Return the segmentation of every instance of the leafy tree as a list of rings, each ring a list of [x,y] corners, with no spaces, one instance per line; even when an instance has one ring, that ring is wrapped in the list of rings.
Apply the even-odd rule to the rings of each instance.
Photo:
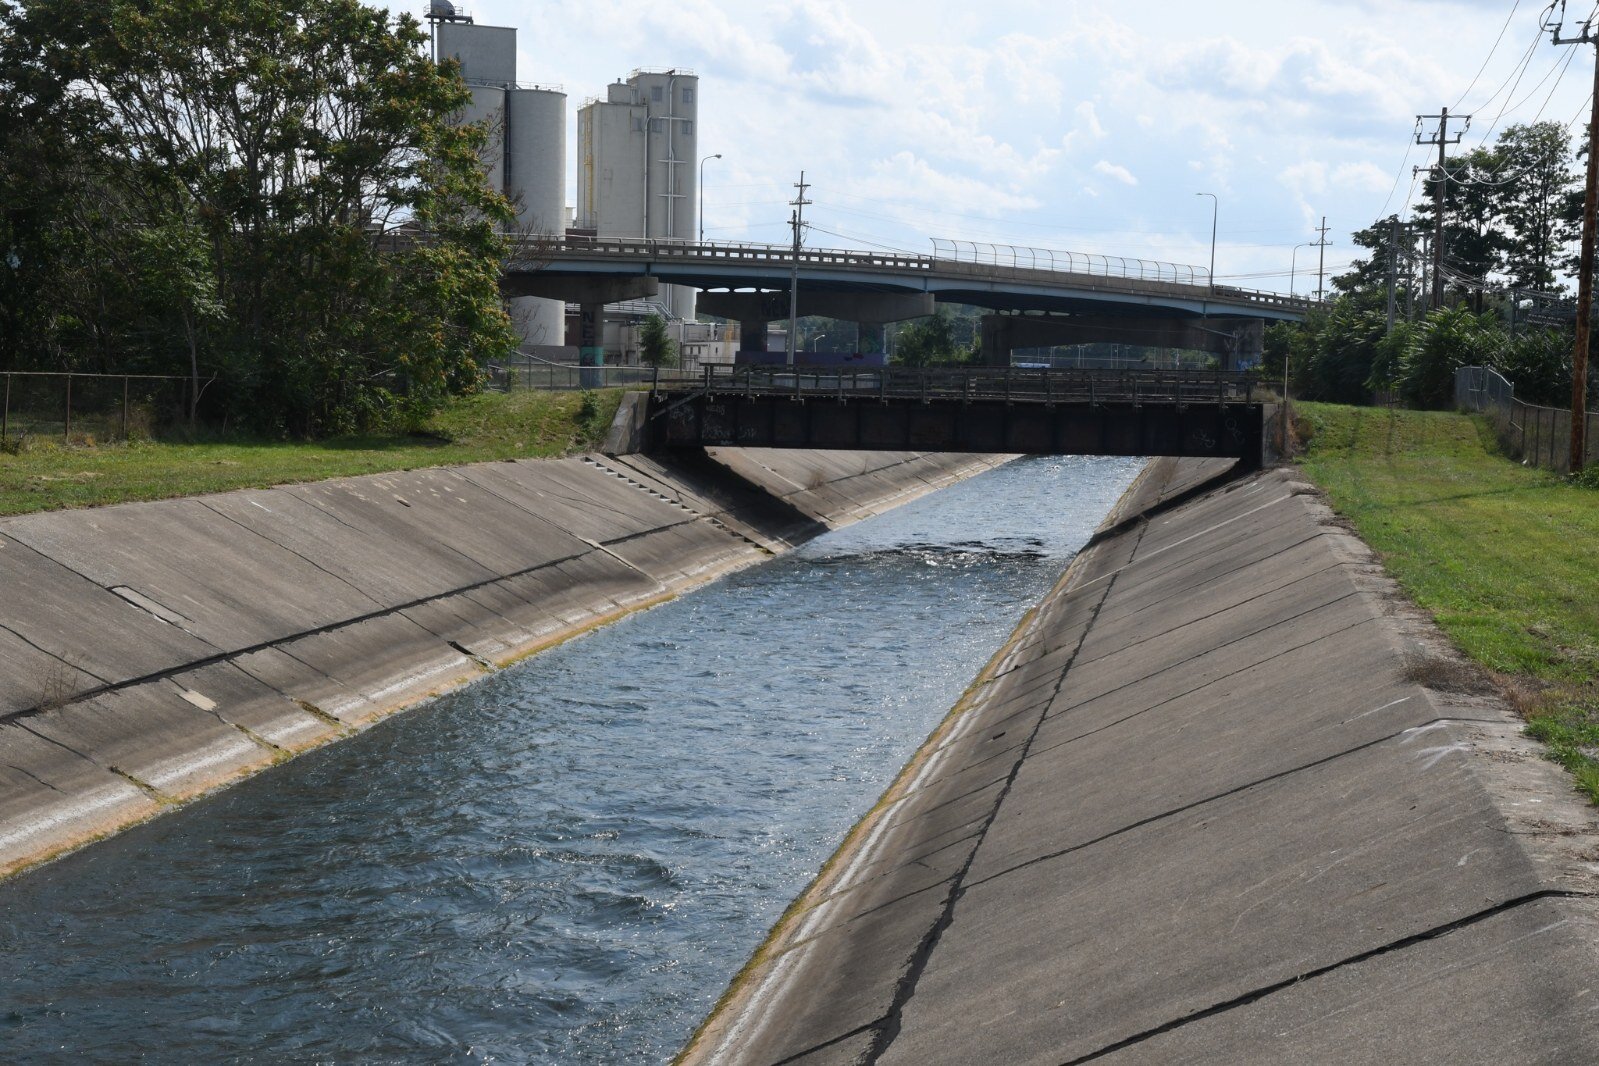
[[[895,342],[894,361],[903,366],[920,367],[969,359],[975,348],[962,346],[956,341],[957,319],[946,309],[940,306],[932,316],[904,324],[898,331]]]
[[[1455,372],[1460,367],[1474,365],[1495,365],[1504,337],[1494,317],[1456,308],[1442,308],[1430,314],[1401,358],[1397,383],[1404,401],[1415,407],[1435,409],[1449,407],[1453,403]]]
[[[47,217],[14,219],[27,187],[14,166],[0,166],[0,203],[13,221],[1,233],[19,266],[2,284],[31,290],[43,300],[33,318],[42,331],[14,356],[53,365],[222,374],[234,411],[263,428],[311,433],[413,423],[453,393],[476,388],[480,363],[511,350],[514,338],[498,297],[497,276],[506,245],[495,229],[513,217],[504,199],[486,188],[477,154],[485,131],[451,121],[470,99],[454,70],[430,62],[420,25],[352,0],[2,0],[7,28],[0,36],[0,99],[28,125],[0,137],[42,140],[51,191]],[[401,224],[428,239],[395,241]]]
[[[1572,168],[1573,159],[1568,129],[1558,122],[1512,125],[1501,134],[1498,145],[1509,172],[1499,193],[1509,234],[1505,267],[1513,287],[1538,291],[1553,291],[1557,285],[1556,270],[1560,263],[1564,246],[1578,234],[1565,212],[1564,207],[1574,193],[1581,196]]]
[[[669,337],[664,319],[658,314],[652,314],[641,325],[639,337],[641,362],[651,367],[674,367],[678,365],[678,355],[675,342]]]

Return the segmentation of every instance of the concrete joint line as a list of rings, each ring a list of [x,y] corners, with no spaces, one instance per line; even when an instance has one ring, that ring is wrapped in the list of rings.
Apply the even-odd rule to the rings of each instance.
[[[1596,899],[1593,893],[1551,889],[1538,891],[1507,900],[1456,920],[1399,939],[1281,981],[1275,982],[1128,1037],[1062,1064],[1072,1066],[1090,1062],[1201,1020],[1255,1003],[1276,993],[1337,970],[1455,933],[1512,910],[1547,899]]]
[[[517,578],[583,557],[585,553],[551,560],[510,574],[499,575],[464,586],[310,629],[287,634],[240,648],[224,651],[141,676],[105,684],[83,691],[64,702],[75,704],[156,681],[168,679],[213,665],[225,663],[262,651],[274,649],[282,650],[282,646],[312,637],[334,633],[378,619],[400,616],[410,620],[407,612],[423,606]],[[0,715],[0,724],[16,721],[42,713],[46,708],[36,706]]]
[[[1342,564],[1334,563],[1323,569],[1302,576],[1275,588],[1261,592],[1244,599],[1168,629],[1150,635],[1128,644],[1119,644],[1115,650],[1083,661],[1082,665],[1087,666],[1181,631],[1192,626],[1214,619],[1228,612],[1250,604],[1338,568]],[[1337,599],[1314,607],[1310,611],[1339,602],[1351,594],[1347,594]],[[1278,622],[1247,635],[1254,635],[1284,623]],[[1305,611],[1284,621],[1292,621],[1304,615]]]
[[[1320,637],[1296,646],[1285,649],[1245,668],[1223,676],[1117,719],[1104,725],[1041,750],[1040,754],[1074,743],[1116,727],[1144,714],[1159,709],[1242,673],[1255,669],[1283,656],[1302,650],[1326,638]],[[1102,697],[1094,698],[1049,714],[1047,718],[1055,718],[1069,713]],[[1356,622],[1327,636],[1336,636],[1380,619],[1373,617]]]
[[[1010,792],[1047,717],[1047,710],[1035,722],[1003,785],[977,835],[977,841],[959,870],[949,882],[950,888],[939,916],[918,945],[898,983],[887,1015],[877,1030],[872,1044],[862,1059],[866,1066],[874,1066],[898,1036],[905,1008],[914,997],[920,980],[944,932],[953,924],[955,910],[965,891],[966,878],[986,836]],[[1057,683],[1057,694],[1084,642],[1093,628],[1093,622],[1115,587],[1115,572],[1105,586],[1073,653]],[[1135,560],[1146,526],[1141,526],[1129,557],[1129,566]]]
[[[202,498],[198,501],[205,509],[227,521],[249,534],[294,556],[335,581],[351,589],[360,597],[378,607],[382,606],[380,602],[360,588],[343,577],[331,571],[306,555],[247,525],[220,510]],[[180,627],[184,631],[194,635],[187,627]]]
[[[1457,718],[1440,718],[1416,727],[1411,727],[1361,744],[1343,751],[1259,778],[1158,814],[1149,816],[1086,841],[1017,864],[973,882],[968,888],[974,889],[1022,870],[1069,855],[1157,822],[1186,813],[1203,806],[1342,759],[1395,740],[1403,744],[1418,730],[1425,730],[1463,721]],[[1401,700],[1378,709],[1385,709],[1405,701]]]
[[[1295,494],[1285,494],[1257,507],[1225,520],[1164,547],[1155,550],[1136,562],[1143,563],[1159,555],[1249,517],[1278,504],[1295,498]],[[1121,573],[1135,564],[1135,559],[1114,570],[1077,586],[1074,591],[1084,589],[1102,581],[1111,580]],[[1145,529],[1140,528],[1140,540]]]
[[[1070,705],[1055,712],[1052,716],[1065,713],[1094,701],[1101,699],[1137,685],[1168,672],[1191,664],[1198,660],[1221,651],[1243,641],[1249,640],[1300,619],[1319,610],[1334,606],[1346,600],[1361,595],[1360,590],[1353,590],[1332,600],[1315,605],[1287,618],[1273,622],[1256,630],[1238,636],[1224,643],[1215,645],[1177,662],[1173,663],[1076,704]],[[1333,634],[1318,637],[1299,645],[1279,651],[1261,662],[1268,662],[1280,656],[1313,644]],[[1353,624],[1357,625],[1380,618],[1382,616],[1375,615]],[[1334,631],[1339,634],[1346,631],[1354,625]],[[1087,660],[1084,665],[1089,665],[1100,660]],[[1256,663],[1242,669],[1252,669],[1261,663]],[[1215,681],[1208,683],[1200,688],[1207,687]],[[1244,672],[1237,669],[1233,674]],[[1190,691],[1199,691],[1199,687]]]
[[[70,670],[76,670],[103,683],[107,683],[105,679],[82,666],[75,665],[58,655],[42,647],[18,631],[1,623],[0,629],[10,634],[23,643]],[[0,715],[0,723],[7,721],[10,715]],[[27,712],[22,710],[13,714],[22,714]]]
[[[1108,616],[1106,621],[1120,621],[1131,618],[1162,605],[1163,601],[1188,594],[1196,589],[1219,582],[1249,569],[1263,564],[1329,535],[1329,530],[1320,530],[1267,556],[1247,559],[1220,573],[1209,575],[1199,582],[1169,592],[1156,601],[1127,612]],[[1331,565],[1328,569],[1347,564],[1340,561]],[[1170,570],[1161,570],[1150,576],[1170,573]]]

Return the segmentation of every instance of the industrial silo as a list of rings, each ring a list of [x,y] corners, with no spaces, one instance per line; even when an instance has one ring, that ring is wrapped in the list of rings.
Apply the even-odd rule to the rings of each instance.
[[[472,84],[468,87],[473,98],[463,113],[461,120],[463,124],[487,123],[488,139],[480,153],[489,187],[501,192],[505,189],[504,142],[507,91],[504,87]]]
[[[517,209],[519,233],[526,237],[535,256],[542,240],[558,240],[564,235],[566,150],[566,94],[552,88],[510,88],[506,94],[504,192]],[[526,297],[511,300],[511,312],[526,345],[563,345],[565,320],[563,301]]]

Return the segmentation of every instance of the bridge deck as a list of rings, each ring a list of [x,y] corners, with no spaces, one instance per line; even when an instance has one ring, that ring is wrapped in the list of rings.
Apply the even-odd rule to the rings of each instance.
[[[876,368],[707,366],[698,381],[662,380],[652,390],[647,438],[652,447],[739,446],[976,452],[1237,458],[1252,467],[1262,462],[1263,405],[1254,397],[1255,377],[1247,373],[955,368]]]

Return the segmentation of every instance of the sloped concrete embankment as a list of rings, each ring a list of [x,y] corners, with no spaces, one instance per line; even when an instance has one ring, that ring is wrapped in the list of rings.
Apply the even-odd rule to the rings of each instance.
[[[1522,735],[1514,718],[1475,681],[1396,593],[1370,554],[1291,470],[1270,471],[1206,491],[1190,464],[1152,467],[1096,545],[1082,554],[778,928],[682,1057],[689,1063],[1588,1062],[1599,1047],[1599,931],[1594,814]],[[1138,522],[1127,517],[1200,486],[1200,495]]]
[[[495,463],[0,520],[0,876],[146,817],[559,641],[796,544],[822,530],[875,513],[1004,461],[1004,457],[730,451],[673,465],[639,456]]]

